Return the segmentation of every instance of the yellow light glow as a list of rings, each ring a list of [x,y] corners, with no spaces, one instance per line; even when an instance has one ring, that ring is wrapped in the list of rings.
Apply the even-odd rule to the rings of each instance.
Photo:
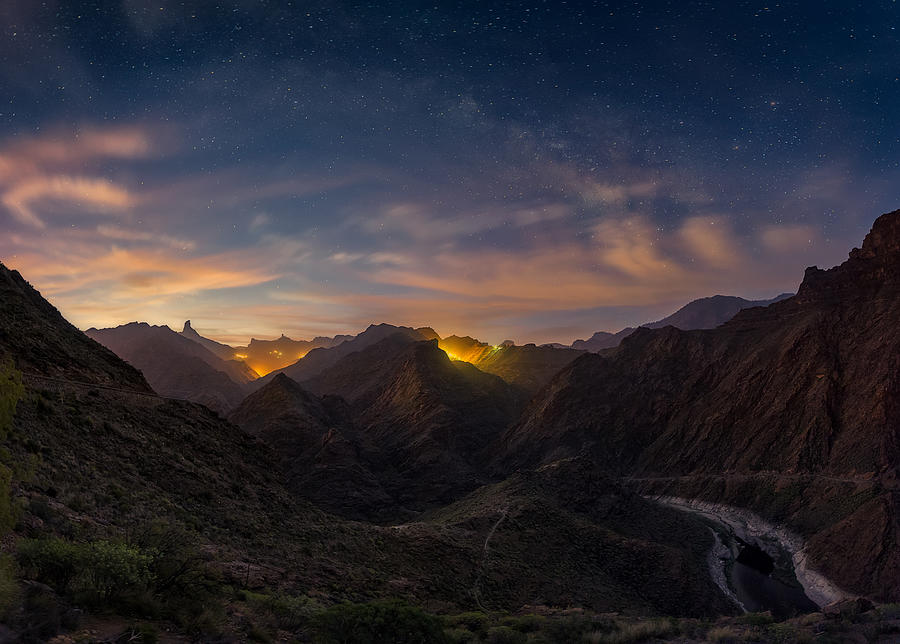
[[[240,360],[245,360],[248,356],[245,354],[236,354],[238,353],[234,354],[234,358]]]

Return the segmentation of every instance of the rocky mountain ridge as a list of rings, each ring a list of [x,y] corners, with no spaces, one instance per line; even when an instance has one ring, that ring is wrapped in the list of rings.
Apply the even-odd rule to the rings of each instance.
[[[830,270],[808,269],[796,296],[767,306],[742,310],[730,321],[714,330],[638,329],[617,348],[603,355],[585,354],[561,372],[533,402],[520,423],[508,431],[496,449],[502,471],[531,467],[582,454],[647,490],[742,505],[799,529],[810,541],[813,561],[840,583],[857,592],[876,592],[883,598],[900,598],[900,548],[898,478],[900,463],[900,293],[900,214],[899,210],[879,217],[860,249],[854,249],[846,262]],[[873,534],[880,534],[877,548],[855,549],[842,556],[849,540],[870,541]],[[821,514],[819,522],[807,519],[813,507]]]
[[[170,398],[179,398],[201,403],[218,412],[223,413],[237,405],[247,394],[246,385],[255,379],[255,374],[245,363],[234,360],[223,360],[201,345],[173,331],[167,326],[154,326],[144,323],[132,323],[107,329],[88,329],[85,334],[110,349],[117,355],[140,370],[157,393]]]
[[[652,328],[662,328],[666,326],[672,326],[681,330],[711,329],[722,325],[743,309],[755,307],[763,307],[793,296],[793,293],[782,293],[774,298],[763,300],[748,300],[740,297],[719,295],[693,300],[672,314],[658,321],[642,324],[641,327]],[[577,340],[570,345],[574,349],[596,352],[618,346],[622,340],[635,332],[635,327],[627,327],[615,333],[600,331],[596,332],[587,340]]]

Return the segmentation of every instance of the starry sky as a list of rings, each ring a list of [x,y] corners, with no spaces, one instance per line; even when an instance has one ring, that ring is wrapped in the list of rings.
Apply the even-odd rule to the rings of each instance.
[[[805,266],[838,264],[862,238],[877,215],[900,207],[900,10],[894,2],[690,2],[349,2],[114,0],[2,0],[0,9],[0,261],[19,270],[78,327],[107,326],[138,320],[178,327],[188,317],[205,334],[231,343],[286,334],[298,338],[358,331],[373,322],[433,326],[440,334],[469,334],[488,341],[561,342],[663,317],[691,299],[721,293],[760,299],[796,289]]]

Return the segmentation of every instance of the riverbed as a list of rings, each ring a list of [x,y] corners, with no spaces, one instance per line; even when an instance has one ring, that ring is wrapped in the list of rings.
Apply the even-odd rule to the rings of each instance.
[[[715,539],[707,559],[710,575],[722,591],[741,609],[748,612],[771,611],[774,616],[781,618],[797,614],[813,612],[826,605],[849,596],[829,580],[810,567],[805,554],[803,541],[798,535],[769,523],[753,513],[736,507],[677,497],[651,497],[646,498],[679,510],[698,515],[708,523]]]

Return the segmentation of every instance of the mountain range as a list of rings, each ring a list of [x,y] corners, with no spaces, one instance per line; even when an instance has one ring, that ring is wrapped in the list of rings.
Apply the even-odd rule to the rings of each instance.
[[[681,330],[712,329],[724,324],[744,308],[765,307],[776,302],[792,297],[793,293],[783,293],[771,299],[763,300],[749,300],[734,296],[717,295],[691,301],[674,313],[660,320],[640,325],[643,327],[656,329],[671,326]],[[572,343],[571,348],[594,352],[618,346],[623,339],[631,335],[636,329],[632,327],[627,327],[615,333],[600,331],[596,332],[587,340],[577,340]]]
[[[199,402],[226,416],[250,393],[263,386],[282,373],[301,383],[312,378],[345,357],[398,333],[417,340],[439,340],[439,345],[452,359],[467,362],[533,394],[583,351],[597,351],[615,346],[635,330],[628,327],[616,334],[598,332],[588,341],[577,340],[571,348],[560,344],[519,346],[509,340],[495,347],[468,336],[449,336],[442,339],[431,327],[416,328],[386,324],[371,325],[360,334],[317,337],[312,340],[293,340],[283,335],[275,340],[252,339],[247,346],[233,347],[202,336],[186,320],[182,332],[175,332],[166,326],[132,323],[109,329],[87,329],[87,334],[142,371],[154,389],[165,396]],[[657,328],[671,324],[683,329],[704,328],[720,325],[743,307],[764,305],[785,298],[786,294],[772,300],[752,301],[734,297],[718,296],[693,301],[669,317],[644,326]]]
[[[741,611],[726,579],[740,562],[769,557],[759,568],[812,600],[860,595],[876,601],[900,601],[900,215],[899,211],[879,216],[860,248],[832,270],[807,269],[796,295],[761,303],[716,296],[690,304],[665,320],[637,328],[601,351],[505,343],[496,347],[462,335],[441,338],[431,329],[374,324],[355,337],[338,337],[258,379],[249,365],[186,325],[182,333],[139,323],[80,333],[17,273],[0,265],[0,365],[9,363],[24,386],[2,455],[11,475],[10,495],[21,513],[7,542],[42,543],[55,539],[95,545],[161,522],[195,535],[212,599],[230,616],[253,613],[246,598],[264,592],[310,607],[394,596],[443,612],[527,610],[524,606],[573,607],[599,612],[709,617]],[[41,584],[60,606],[81,605],[81,596],[26,558],[20,561],[28,594]],[[772,527],[761,537],[733,532],[734,516]],[[249,637],[249,626],[234,616],[215,628]],[[315,622],[301,611],[293,637]],[[166,591],[140,586],[165,608]],[[11,624],[31,629],[25,608]]]

